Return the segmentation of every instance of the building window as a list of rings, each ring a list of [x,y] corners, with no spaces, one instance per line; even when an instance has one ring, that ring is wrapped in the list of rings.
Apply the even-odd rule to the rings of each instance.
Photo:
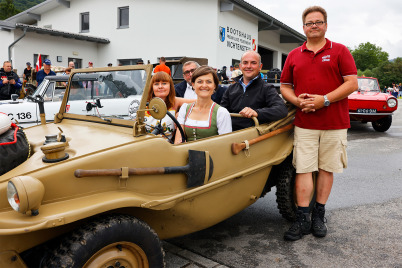
[[[141,58],[136,58],[134,59],[118,59],[118,62],[119,66],[132,65],[136,65],[139,60],[141,60]]]
[[[80,31],[83,32],[89,32],[89,12],[85,12],[87,13],[82,13],[80,14],[80,18],[81,22],[80,23],[81,27]]]
[[[129,7],[119,7],[118,10],[118,28],[128,28],[129,26]]]

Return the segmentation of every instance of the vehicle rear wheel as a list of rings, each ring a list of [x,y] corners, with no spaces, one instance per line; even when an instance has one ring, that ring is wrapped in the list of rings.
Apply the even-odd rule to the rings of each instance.
[[[294,221],[296,218],[296,214],[297,208],[295,192],[295,183],[296,171],[293,166],[292,161],[293,156],[291,153],[278,167],[276,190],[276,199],[279,211],[282,217],[290,221]],[[311,211],[315,203],[315,189],[316,173],[313,173],[314,189],[311,197],[309,206]]]
[[[383,132],[387,131],[390,127],[392,123],[392,115],[389,115],[376,121],[372,122],[372,126],[375,130],[379,132]]]
[[[156,233],[145,223],[131,216],[118,214],[120,215],[108,215],[100,217],[80,228],[66,235],[52,252],[47,260],[45,267],[85,267],[89,268],[94,267],[165,267],[164,260],[164,252],[160,241]]]

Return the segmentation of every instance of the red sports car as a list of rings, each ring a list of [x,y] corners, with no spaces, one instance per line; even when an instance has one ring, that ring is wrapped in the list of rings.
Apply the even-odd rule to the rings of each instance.
[[[388,130],[392,123],[392,115],[398,106],[398,102],[396,98],[390,94],[381,92],[377,78],[369,77],[358,77],[358,90],[352,93],[348,98],[350,120],[352,121],[371,122],[373,127],[376,131],[383,132]]]

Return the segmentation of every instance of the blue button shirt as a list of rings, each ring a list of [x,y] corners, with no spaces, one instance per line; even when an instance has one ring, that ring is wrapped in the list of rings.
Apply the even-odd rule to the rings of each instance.
[[[38,82],[38,86],[42,83],[43,79],[47,76],[56,75],[56,73],[54,71],[50,70],[49,74],[46,74],[43,69],[39,71],[38,70],[36,77],[36,81]]]
[[[256,79],[260,76],[257,76],[250,81],[249,82],[246,86],[243,81],[243,77],[240,78],[239,81],[243,88],[244,93],[246,92],[246,88]]]

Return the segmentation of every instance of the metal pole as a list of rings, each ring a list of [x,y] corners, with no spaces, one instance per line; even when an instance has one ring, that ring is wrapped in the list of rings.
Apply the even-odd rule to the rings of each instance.
[[[12,43],[8,48],[8,58],[11,63],[12,63],[11,58],[11,48],[26,35],[26,31],[27,31],[25,27],[24,30],[24,34]]]

